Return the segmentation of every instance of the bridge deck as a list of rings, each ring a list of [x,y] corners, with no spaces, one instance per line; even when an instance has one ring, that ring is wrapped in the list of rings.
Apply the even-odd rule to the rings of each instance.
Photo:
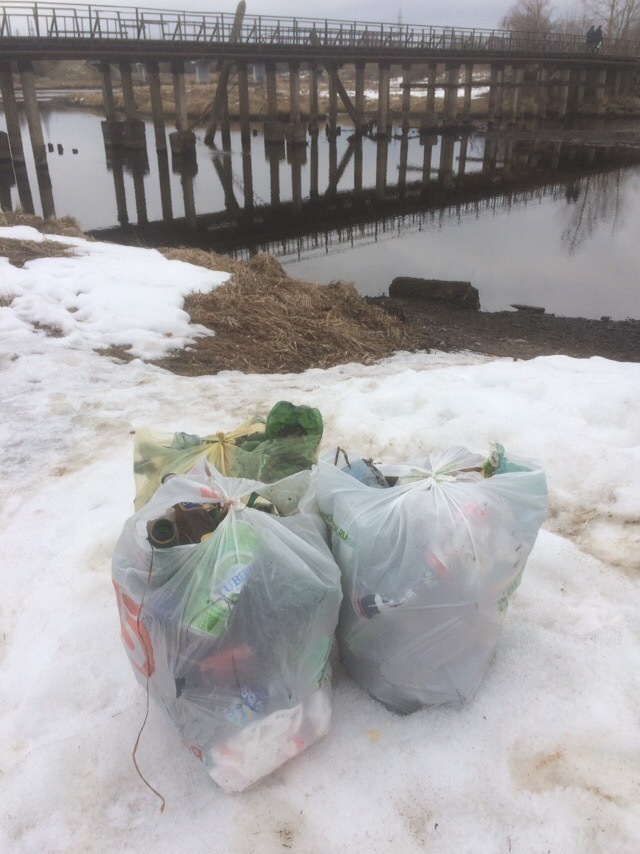
[[[627,64],[640,64],[640,43],[623,40],[605,39],[597,52],[587,49],[584,37],[557,33],[533,33],[496,30],[355,22],[326,19],[255,16],[245,16],[234,32],[234,15],[230,13],[202,13],[95,5],[31,3],[15,1],[0,8],[0,59],[11,60],[26,58],[88,58],[117,60],[134,55],[138,58],[282,60],[329,59],[340,61],[410,62],[435,60],[466,61],[564,61]]]

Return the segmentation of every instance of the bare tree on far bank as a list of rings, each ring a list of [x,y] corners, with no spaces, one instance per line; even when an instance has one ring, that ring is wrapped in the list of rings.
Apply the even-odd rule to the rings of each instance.
[[[637,39],[640,35],[640,0],[582,0],[585,19],[602,26],[605,36],[616,39]]]
[[[500,22],[500,27],[513,31],[538,32],[550,32],[557,28],[554,16],[554,5],[551,0],[516,0]]]
[[[560,16],[555,16],[555,6],[552,0],[517,0],[510,7],[500,22],[501,27],[514,31],[541,32],[563,32],[577,34],[582,34],[589,25],[601,26],[605,37],[615,39],[640,40],[640,0],[578,0]]]

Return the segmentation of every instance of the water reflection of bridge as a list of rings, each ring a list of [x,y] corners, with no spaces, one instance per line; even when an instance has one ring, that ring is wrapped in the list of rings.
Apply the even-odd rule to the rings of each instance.
[[[143,177],[149,166],[144,160],[124,162],[118,152],[110,154],[120,226],[93,231],[96,237],[121,243],[144,243],[148,245],[185,245],[243,256],[263,250],[282,257],[378,240],[387,235],[416,230],[451,219],[492,211],[513,205],[574,192],[578,177],[609,171],[640,161],[640,153],[622,149],[596,148],[558,142],[535,142],[497,136],[475,137],[431,136],[422,138],[422,164],[408,164],[408,136],[402,134],[397,183],[387,183],[388,145],[385,140],[375,143],[353,137],[338,163],[335,140],[329,140],[329,171],[327,187],[319,188],[318,140],[313,142],[309,154],[309,192],[302,195],[302,167],[306,164],[307,150],[295,147],[286,152],[291,171],[292,198],[280,200],[280,164],[286,155],[284,147],[265,145],[265,153],[270,165],[270,203],[255,203],[251,156],[242,157],[242,178],[234,174],[230,152],[216,151],[212,154],[214,171],[224,191],[224,210],[196,213],[193,170],[185,169],[180,175],[186,216],[173,217],[168,160],[159,161],[163,219],[148,222]],[[362,145],[376,145],[375,183],[365,186]],[[124,169],[132,173],[135,193],[137,225],[130,225],[124,183]],[[353,160],[353,188],[337,189]],[[468,156],[472,146],[480,155]],[[242,191],[243,199],[237,199],[236,190]],[[438,152],[437,162],[432,163],[434,152]]]

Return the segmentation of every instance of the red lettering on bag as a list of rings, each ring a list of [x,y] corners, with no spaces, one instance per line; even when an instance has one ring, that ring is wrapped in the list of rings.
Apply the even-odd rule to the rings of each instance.
[[[155,664],[150,636],[146,628],[139,618],[140,608],[132,598],[114,581],[114,586],[116,594],[121,625],[121,631],[123,642],[127,648],[130,659],[134,667],[145,677],[150,677],[155,669]]]

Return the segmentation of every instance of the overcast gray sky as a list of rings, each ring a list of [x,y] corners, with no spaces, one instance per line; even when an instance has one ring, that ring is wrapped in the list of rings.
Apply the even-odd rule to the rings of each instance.
[[[298,0],[247,0],[247,15],[290,16],[384,22],[396,22],[400,13],[404,23],[422,24],[438,26],[454,26],[486,28],[497,27],[500,19],[512,5],[513,0],[349,0],[325,0],[321,2],[302,2]],[[135,6],[150,8],[182,9],[194,11],[233,12],[237,5],[237,0],[142,0],[138,3],[133,0],[107,0],[108,5]]]

